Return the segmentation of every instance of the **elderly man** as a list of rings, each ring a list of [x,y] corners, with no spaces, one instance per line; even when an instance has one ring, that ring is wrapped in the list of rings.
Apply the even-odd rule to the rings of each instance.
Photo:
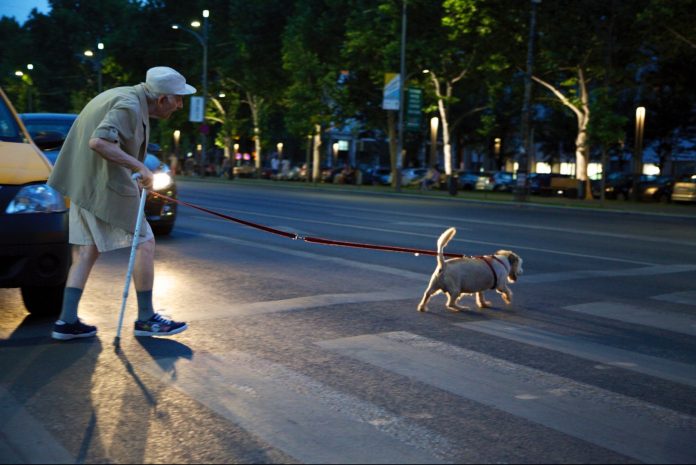
[[[48,184],[71,199],[69,219],[69,241],[73,246],[73,262],[68,276],[60,319],[54,324],[52,338],[63,340],[96,336],[97,328],[83,323],[77,316],[79,302],[91,270],[101,253],[131,246],[138,212],[140,190],[132,178],[133,173],[140,173],[142,185],[146,188],[152,187],[153,174],[144,164],[150,127],[148,118],[167,119],[176,110],[183,108],[183,96],[196,92],[176,70],[166,67],[154,67],[147,71],[145,83],[134,86],[114,88],[98,95],[85,106],[68,134],[49,180]],[[134,335],[139,336],[167,336],[179,333],[187,329],[186,323],[173,321],[155,312],[152,303],[155,243],[151,228],[145,220],[141,229],[133,272],[138,304],[138,318],[135,322]]]

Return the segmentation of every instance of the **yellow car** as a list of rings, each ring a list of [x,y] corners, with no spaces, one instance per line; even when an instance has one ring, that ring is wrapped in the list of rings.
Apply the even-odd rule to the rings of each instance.
[[[68,240],[68,210],[66,198],[45,184],[53,166],[33,141],[4,92],[0,88],[0,288],[20,288],[25,306],[30,313],[38,315],[51,315],[59,313],[62,303],[63,291],[71,261]]]

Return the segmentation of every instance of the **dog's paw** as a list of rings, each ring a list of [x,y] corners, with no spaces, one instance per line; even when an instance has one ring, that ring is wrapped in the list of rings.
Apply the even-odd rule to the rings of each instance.
[[[417,308],[418,312],[427,312],[428,310],[429,309],[425,306],[420,306]]]
[[[485,301],[478,303],[477,307],[478,306],[480,308],[491,308],[492,306],[492,302],[490,301]]]
[[[468,307],[456,306],[448,306],[446,307],[449,311],[458,313],[459,312],[464,311],[468,311],[469,309]]]

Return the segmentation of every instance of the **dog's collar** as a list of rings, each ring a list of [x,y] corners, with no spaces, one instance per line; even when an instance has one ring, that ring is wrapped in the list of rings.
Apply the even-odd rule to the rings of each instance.
[[[508,271],[508,268],[503,261],[494,255],[488,256],[481,256],[475,257],[483,260],[487,264],[493,275],[494,284],[491,289],[497,288],[498,282],[497,274],[492,264],[487,257],[489,257],[495,260],[502,265],[506,272],[507,275]]]

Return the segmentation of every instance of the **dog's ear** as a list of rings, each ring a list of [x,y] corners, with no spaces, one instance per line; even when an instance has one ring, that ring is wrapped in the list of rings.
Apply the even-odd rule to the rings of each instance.
[[[512,252],[511,252],[508,258],[510,262],[512,269],[516,270],[517,275],[522,273],[522,258],[516,254]]]

